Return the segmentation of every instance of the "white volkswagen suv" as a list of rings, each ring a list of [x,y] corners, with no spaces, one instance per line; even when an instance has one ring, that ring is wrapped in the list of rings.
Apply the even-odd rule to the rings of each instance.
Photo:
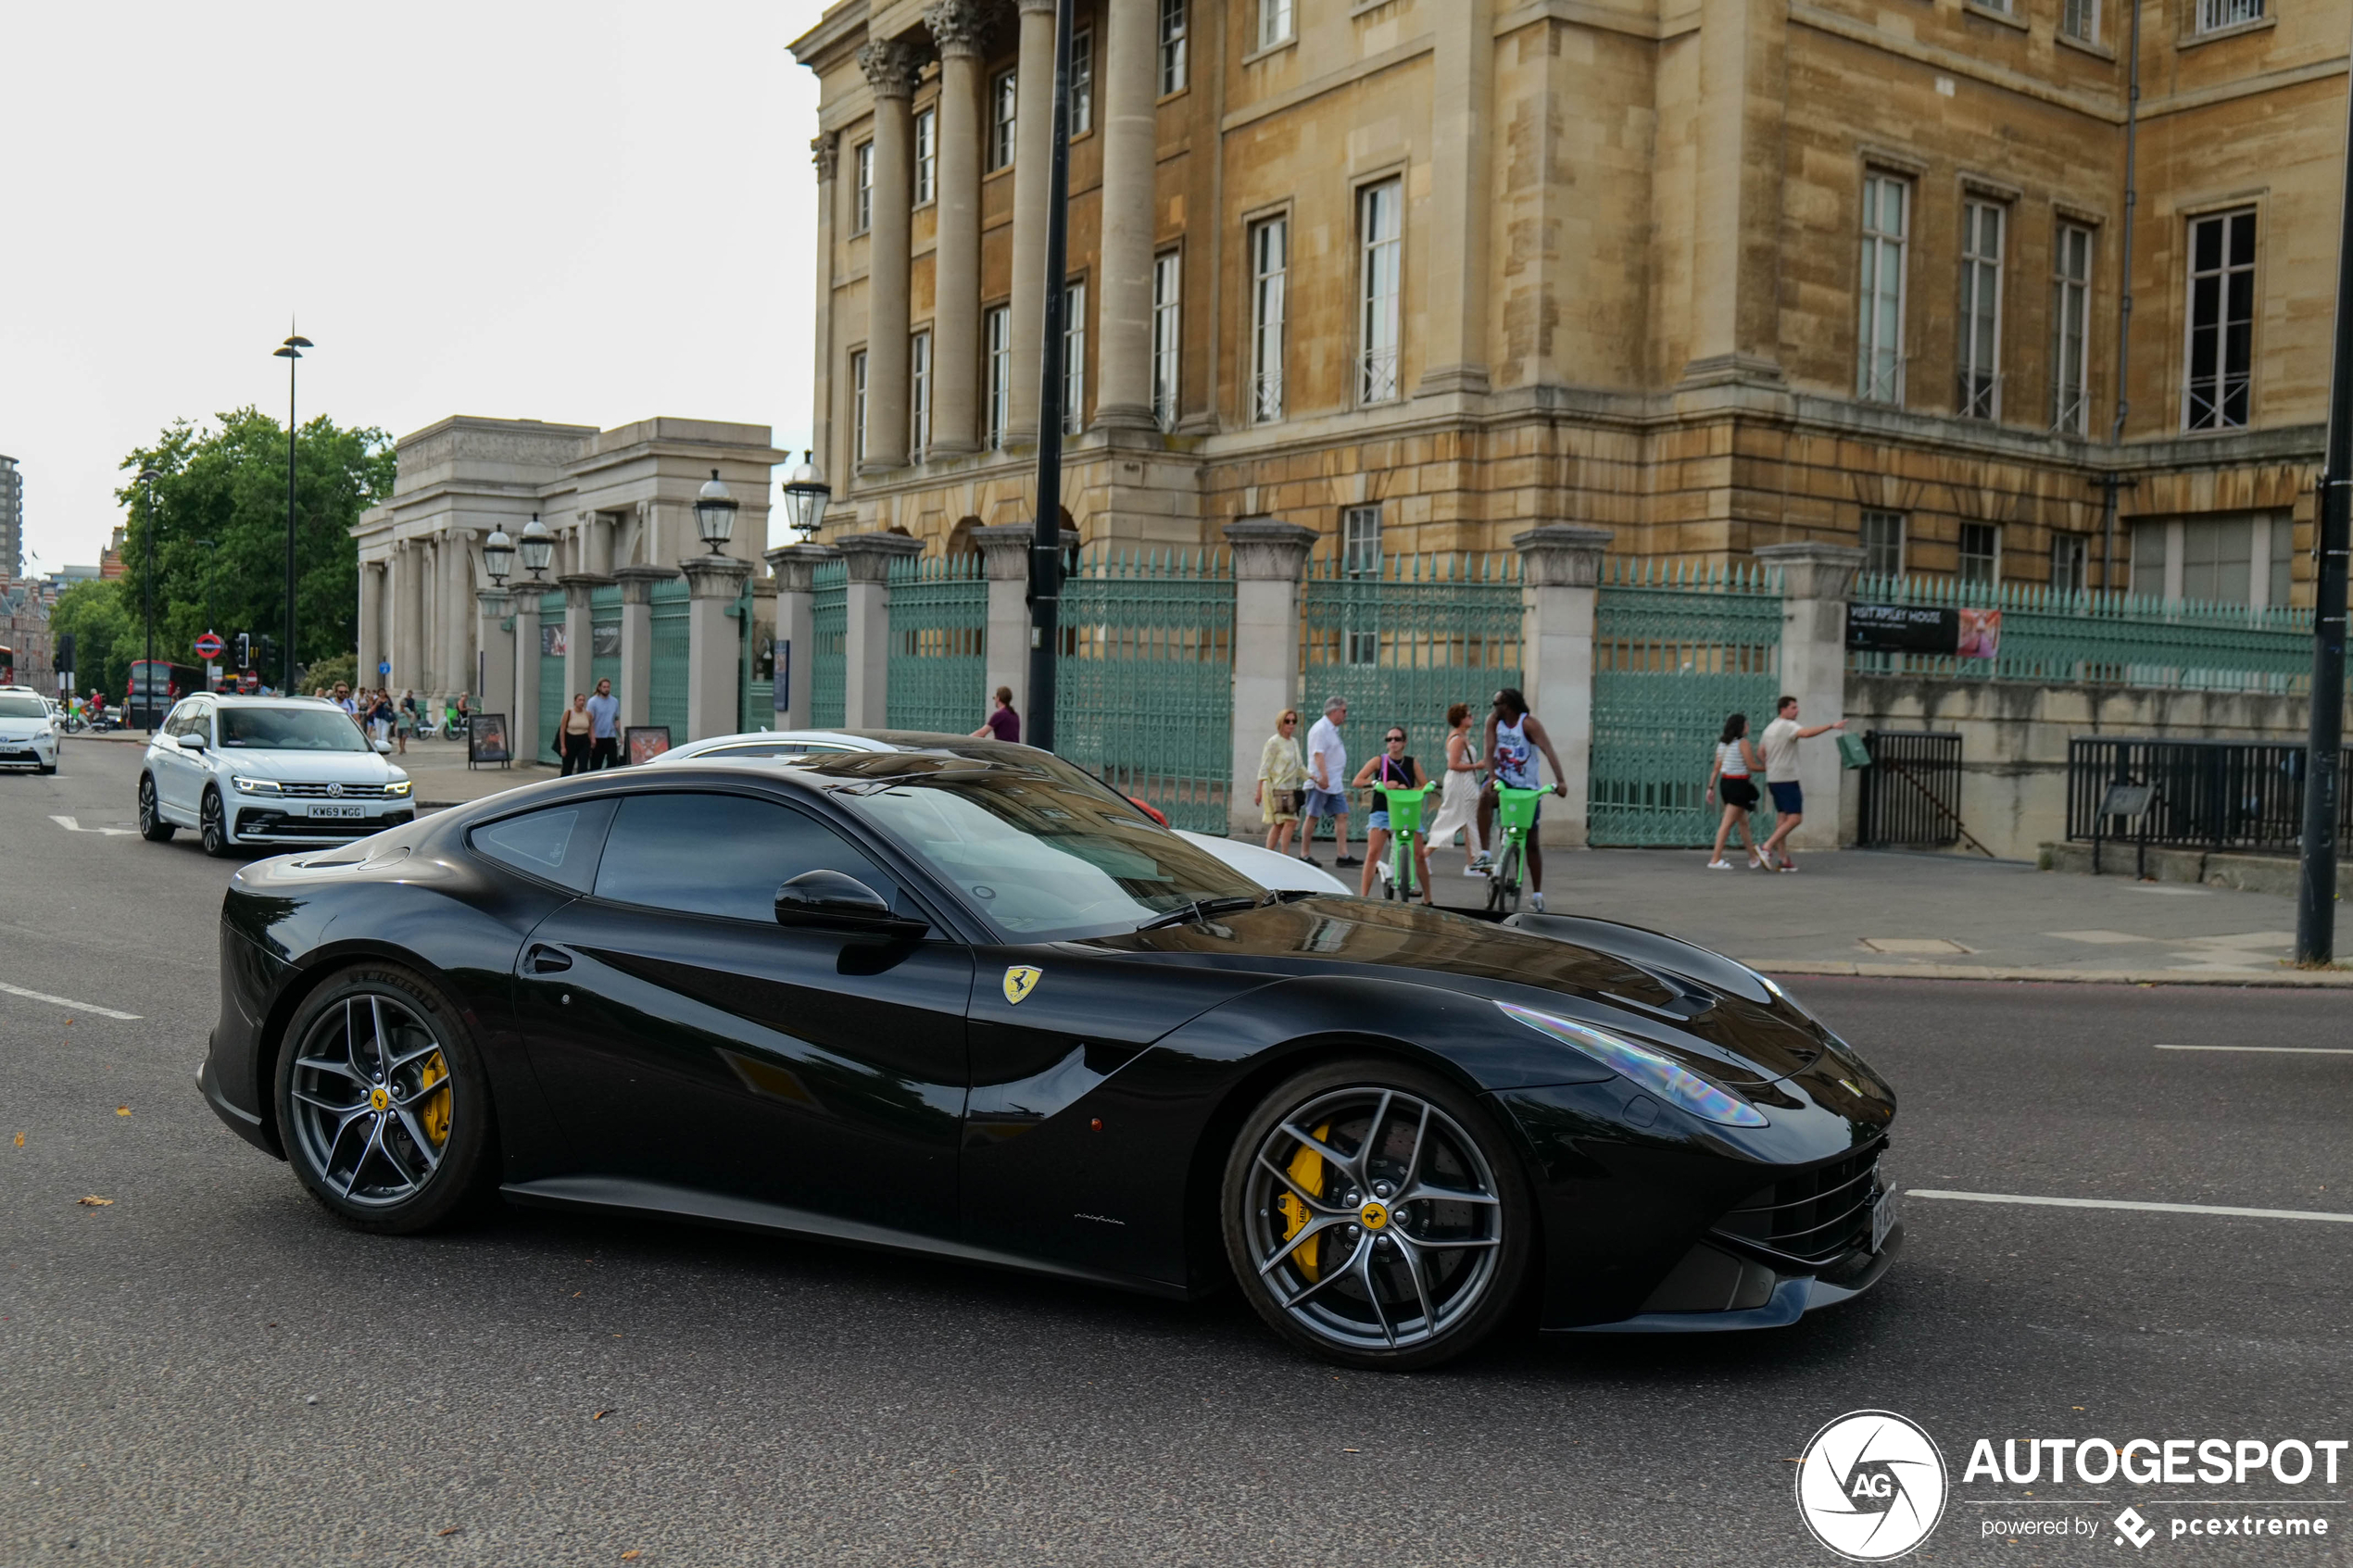
[[[144,836],[154,843],[168,840],[180,826],[195,828],[208,855],[225,856],[248,844],[342,844],[413,820],[410,779],[377,751],[349,715],[323,700],[205,694],[184,698],[172,709],[148,746],[138,787],[138,823]]]
[[[0,767],[33,767],[42,774],[55,774],[58,760],[58,725],[51,709],[41,695],[28,687],[0,688]]]

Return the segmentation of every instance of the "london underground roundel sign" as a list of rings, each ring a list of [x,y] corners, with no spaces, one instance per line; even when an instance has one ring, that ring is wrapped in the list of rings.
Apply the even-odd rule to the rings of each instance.
[[[223,651],[224,642],[217,633],[208,632],[195,637],[193,650],[199,656],[208,659],[216,658]]]

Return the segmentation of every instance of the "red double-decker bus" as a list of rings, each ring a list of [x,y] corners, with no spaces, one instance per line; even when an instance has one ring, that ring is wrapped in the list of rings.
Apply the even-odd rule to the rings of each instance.
[[[123,722],[132,729],[157,726],[181,696],[205,689],[205,674],[195,667],[160,660],[133,660],[131,664],[123,708]]]

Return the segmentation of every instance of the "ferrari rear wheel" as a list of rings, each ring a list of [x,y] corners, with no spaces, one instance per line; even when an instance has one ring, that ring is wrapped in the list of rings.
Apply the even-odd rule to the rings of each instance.
[[[299,1011],[279,1060],[275,1085],[280,1131],[290,1164],[315,1198],[346,1223],[363,1230],[397,1235],[428,1229],[447,1220],[481,1193],[495,1172],[486,1081],[472,1044],[452,1006],[417,974],[388,965],[354,968],[322,985]]]
[[[1533,1210],[1514,1156],[1488,1111],[1437,1075],[1389,1060],[1335,1062],[1301,1074],[1275,1089],[1245,1124],[1229,1158],[1223,1191],[1223,1231],[1234,1273],[1260,1315],[1293,1344],[1346,1365],[1400,1371],[1435,1365],[1471,1349],[1509,1313],[1524,1279],[1532,1245]]]

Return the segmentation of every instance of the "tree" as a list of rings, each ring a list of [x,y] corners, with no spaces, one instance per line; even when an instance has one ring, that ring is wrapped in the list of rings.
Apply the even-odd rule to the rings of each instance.
[[[134,478],[116,494],[129,513],[120,600],[136,636],[142,639],[148,531],[154,529],[156,657],[189,662],[195,635],[211,629],[228,640],[238,631],[283,637],[286,533],[286,436],[275,420],[249,407],[220,415],[217,430],[179,420],[152,446],[132,450],[120,466],[130,475],[150,466],[157,471],[150,517],[147,489]],[[376,427],[343,429],[319,415],[303,425],[296,454],[296,658],[300,663],[352,652],[356,646],[357,545],[348,532],[361,513],[390,492],[396,464],[389,435]],[[283,671],[262,671],[274,684]]]
[[[103,689],[118,699],[127,687],[130,663],[141,656],[141,626],[135,606],[127,598],[123,578],[78,582],[62,591],[50,614],[52,637],[69,633],[76,638],[76,681],[81,693]]]

